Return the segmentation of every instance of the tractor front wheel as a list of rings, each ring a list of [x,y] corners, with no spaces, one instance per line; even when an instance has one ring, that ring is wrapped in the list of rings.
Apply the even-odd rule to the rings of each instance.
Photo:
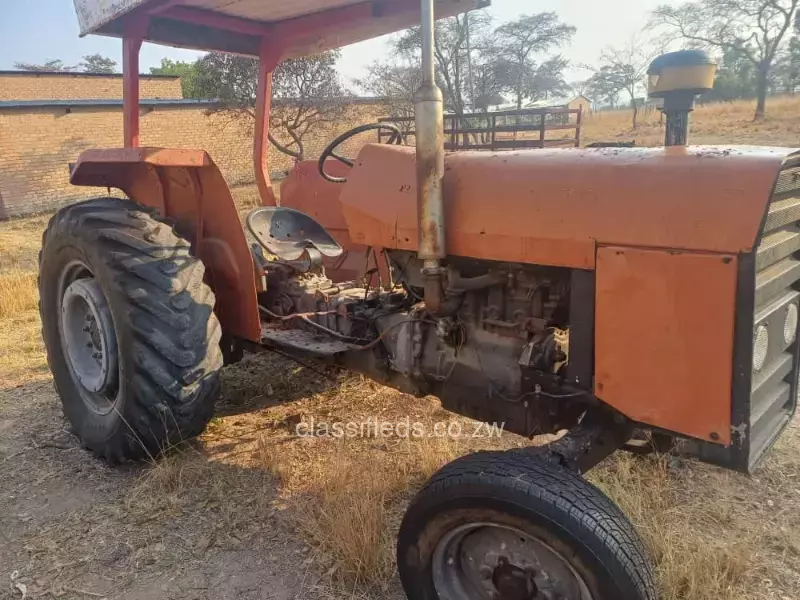
[[[44,234],[39,261],[40,316],[49,365],[67,417],[84,446],[112,462],[152,457],[177,442],[200,434],[210,419],[219,389],[219,371],[222,364],[219,324],[213,312],[214,295],[203,281],[204,265],[190,253],[190,244],[137,203],[106,197],[69,206],[55,213]]]
[[[575,474],[543,458],[526,456],[513,452],[483,452],[466,456],[443,467],[413,500],[403,520],[398,537],[397,560],[400,577],[409,600],[657,600],[652,571],[643,546],[628,520],[605,495]]]

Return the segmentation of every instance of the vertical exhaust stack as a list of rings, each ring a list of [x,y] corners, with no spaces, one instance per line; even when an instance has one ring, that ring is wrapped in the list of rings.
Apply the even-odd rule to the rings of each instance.
[[[418,255],[423,262],[423,275],[425,283],[425,301],[428,308],[435,313],[439,311],[442,305],[444,269],[440,262],[446,256],[443,196],[442,185],[444,170],[443,96],[435,81],[433,49],[434,45],[434,0],[421,0],[422,83],[414,95],[417,179],[419,248]]]
[[[686,146],[688,142],[689,116],[693,110],[696,96],[712,90],[717,66],[703,50],[686,50],[664,54],[653,60],[648,69],[648,90],[650,98],[663,98],[664,104],[663,111],[666,115],[665,146]]]

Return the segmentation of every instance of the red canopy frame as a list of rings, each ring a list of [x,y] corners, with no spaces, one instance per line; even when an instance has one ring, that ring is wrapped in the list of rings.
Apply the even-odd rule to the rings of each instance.
[[[165,14],[169,11],[179,10],[175,0],[158,4],[146,14],[136,15],[130,19],[126,26],[126,34],[123,40],[123,131],[125,148],[138,148],[140,144],[140,52],[151,14]],[[263,37],[259,59],[259,73],[255,114],[254,147],[253,157],[255,177],[262,205],[275,206],[277,202],[269,174],[268,156],[271,100],[272,96],[272,72],[279,62],[282,48],[273,40]],[[225,15],[203,14],[204,20],[212,19],[215,27],[234,31],[241,26],[240,20],[224,16]],[[247,27],[248,32],[252,33],[251,28]]]

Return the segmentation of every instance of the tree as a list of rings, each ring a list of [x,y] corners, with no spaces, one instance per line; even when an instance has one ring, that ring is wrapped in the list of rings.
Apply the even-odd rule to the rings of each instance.
[[[79,65],[80,71],[88,73],[97,73],[112,74],[116,72],[116,68],[117,62],[100,54],[94,54],[92,55],[85,55]]]
[[[590,84],[588,79],[581,81],[575,81],[569,84],[571,93],[577,96],[587,96],[590,92]]]
[[[359,87],[380,99],[391,116],[410,120],[399,121],[395,124],[406,132],[414,129],[414,94],[421,84],[421,75],[418,65],[413,65],[407,62],[403,63],[392,63],[384,61],[376,61],[367,68],[367,76],[354,82]]]
[[[782,91],[793,94],[800,85],[800,33],[797,33],[790,41],[788,50],[779,63],[779,83]]]
[[[736,51],[755,67],[757,104],[754,120],[764,119],[770,73],[786,35],[790,29],[800,0],[698,0],[677,6],[662,5],[653,12],[651,26],[663,28],[670,35],[679,35],[688,45],[697,47],[716,48],[725,52]]]
[[[787,50],[778,59],[775,66],[775,84],[778,89],[787,93],[794,94],[796,89],[800,86],[800,10],[795,14],[794,34],[789,42]]]
[[[27,71],[46,72],[69,72],[74,71],[77,67],[65,65],[63,61],[59,59],[51,59],[42,64],[19,62],[15,62],[14,67],[15,69]]]
[[[466,13],[437,21],[435,27],[435,41],[433,51],[436,68],[437,83],[443,92],[446,111],[458,115],[463,115],[467,107],[474,104],[473,92],[470,80],[472,48],[486,47],[490,44],[485,38],[489,35],[490,17],[485,11],[471,11]],[[394,53],[403,63],[416,65],[417,70],[420,63],[421,45],[420,28],[416,27],[405,31],[394,42]]]
[[[586,81],[587,88],[587,92],[595,103],[606,102],[612,109],[616,107],[618,95],[620,91],[617,79],[612,76],[611,69],[607,66],[603,66],[596,70],[594,74]]]
[[[555,13],[549,12],[522,16],[497,28],[495,34],[498,41],[501,56],[506,63],[509,76],[509,87],[514,96],[518,109],[522,108],[523,101],[530,91],[538,68],[533,58],[536,53],[544,52],[554,47],[559,47],[568,42],[576,32],[576,28],[562,23]],[[556,65],[552,62],[551,67]]]
[[[291,140],[287,145],[280,144],[271,133],[270,141],[280,150],[301,160],[305,158],[305,137],[321,124],[335,122],[342,117],[348,103],[348,95],[341,85],[335,67],[339,51],[329,51],[319,55],[283,61],[273,72],[273,98],[270,123],[272,129],[284,132]],[[219,103],[215,111],[224,113],[235,119],[243,119],[250,122],[254,119],[258,77],[258,60],[221,53],[211,53],[199,60],[195,83],[200,97],[217,99]]]
[[[622,91],[628,95],[633,112],[632,121],[632,128],[636,129],[638,125],[638,117],[639,105],[637,98],[645,93],[645,82],[647,70],[655,52],[646,50],[634,37],[626,46],[618,48],[608,48],[602,53],[600,65],[590,81],[594,80],[593,85],[614,97]]]
[[[180,76],[183,98],[194,99],[201,98],[202,96],[196,82],[201,59],[193,62],[179,61],[174,61],[168,58],[162,58],[160,67],[150,67],[150,74],[155,75],[165,75]]]
[[[473,105],[475,110],[488,111],[490,107],[506,103],[504,94],[507,89],[510,78],[508,64],[491,49],[484,49],[473,62],[473,88],[474,94]]]
[[[555,56],[538,65],[532,70],[528,72],[524,82],[524,94],[533,100],[547,99],[552,96],[562,96],[570,92],[571,87],[564,78],[564,71],[569,65],[569,61],[561,56]]]

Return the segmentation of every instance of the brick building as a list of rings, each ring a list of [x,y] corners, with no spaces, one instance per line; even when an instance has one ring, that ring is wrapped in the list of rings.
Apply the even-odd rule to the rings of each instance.
[[[82,188],[68,184],[68,166],[87,148],[120,147],[122,143],[122,75],[63,73],[0,72],[0,220],[32,213],[51,211],[61,206],[104,193],[96,188]],[[141,82],[141,142],[143,146],[199,148],[206,149],[219,166],[231,187],[245,186],[254,182],[252,159],[252,126],[208,113],[214,102],[183,99],[179,78],[168,76],[143,76]],[[320,127],[306,142],[307,156],[314,157],[337,135],[358,124],[376,121],[383,112],[382,106],[373,100],[358,98],[351,107],[350,116],[334,126]],[[291,168],[293,160],[271,148],[269,158],[271,170],[276,174]],[[354,146],[345,150],[352,154],[359,148]]]

